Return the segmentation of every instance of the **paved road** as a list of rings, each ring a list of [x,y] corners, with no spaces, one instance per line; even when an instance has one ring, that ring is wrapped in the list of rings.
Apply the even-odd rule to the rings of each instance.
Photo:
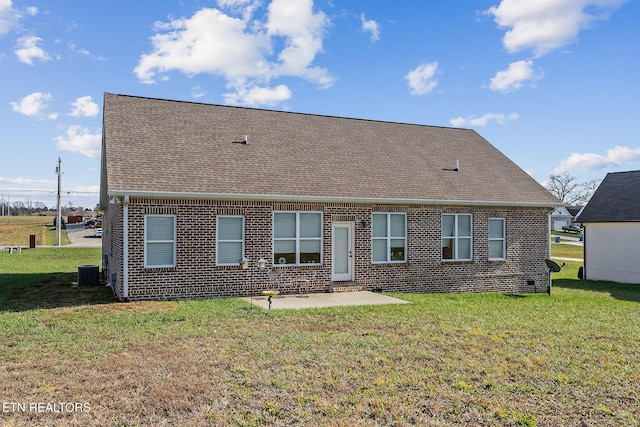
[[[94,229],[90,228],[85,228],[83,224],[68,224],[66,229],[67,233],[70,243],[69,247],[83,247],[98,248],[102,247],[102,239],[93,236]]]

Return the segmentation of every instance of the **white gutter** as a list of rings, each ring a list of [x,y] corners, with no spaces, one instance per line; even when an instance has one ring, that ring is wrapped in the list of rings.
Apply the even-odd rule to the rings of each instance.
[[[125,301],[128,300],[128,213],[129,195],[124,195],[123,200],[123,293],[122,297]]]
[[[427,205],[485,206],[545,207],[551,207],[562,206],[562,203],[521,202],[503,201],[459,200],[442,200],[420,199],[394,198],[350,197],[328,196],[308,196],[286,195],[256,194],[209,193],[163,192],[143,191],[111,190],[107,193],[111,197],[136,197],[170,199],[188,199],[221,200],[266,201],[291,202],[340,203],[414,204]]]
[[[548,246],[548,254],[550,260],[551,258],[551,244],[552,246],[551,240],[552,220],[551,213],[549,213],[548,216],[548,230],[547,234]],[[548,295],[551,296],[552,290],[552,273],[549,269],[548,278],[549,282]]]

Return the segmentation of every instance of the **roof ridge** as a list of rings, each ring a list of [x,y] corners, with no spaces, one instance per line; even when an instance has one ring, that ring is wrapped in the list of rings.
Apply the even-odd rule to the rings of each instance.
[[[633,170],[629,171],[623,171],[609,172],[606,174],[617,174],[634,173],[640,173],[640,170]]]
[[[370,119],[354,117],[340,116],[332,115],[279,110],[262,108],[237,106],[184,100],[177,100],[165,98],[152,97],[104,92],[104,95],[108,95],[140,99],[145,100],[153,100],[174,103],[181,103],[208,106],[239,109],[278,113],[336,119],[351,120],[367,122],[404,125],[444,129],[467,131],[477,133],[474,129],[468,128],[433,125],[395,121]]]

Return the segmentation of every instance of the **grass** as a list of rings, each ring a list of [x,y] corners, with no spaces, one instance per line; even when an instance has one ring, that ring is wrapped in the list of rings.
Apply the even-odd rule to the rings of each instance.
[[[73,287],[64,279],[51,287],[74,289],[78,303],[66,305],[66,296],[47,302],[51,308],[40,308],[26,291],[41,284],[23,281],[29,275],[72,274],[77,265],[72,254],[91,256],[76,249],[42,249],[36,258],[12,258],[12,275],[2,269],[0,296],[9,281],[24,290],[24,302],[15,293],[0,315],[0,398],[4,402],[80,402],[84,411],[54,413],[0,411],[1,425],[210,426],[259,426],[270,425],[331,426],[411,425],[550,426],[611,426],[640,425],[640,286],[575,280],[580,264],[570,262],[555,276],[553,293],[529,295],[483,294],[430,295],[400,294],[394,296],[412,301],[412,305],[353,307],[292,311],[251,309],[239,298],[173,302],[110,303],[107,296],[91,304],[83,303],[96,289]],[[0,267],[11,258],[10,254],[0,254]]]
[[[0,252],[0,309],[19,310],[66,306],[74,306],[99,302],[112,301],[111,295],[102,288],[93,287],[78,289],[74,286],[77,281],[77,266],[86,264],[101,265],[101,249],[75,248],[53,248],[40,248],[25,250],[20,254],[10,254],[6,252]]]
[[[563,231],[553,230],[551,232],[552,237],[553,236],[568,237],[573,238],[573,239],[577,238],[582,234],[580,233],[567,232]]]
[[[49,216],[4,216],[0,218],[0,246],[4,245],[19,246],[29,246],[31,234],[36,236],[36,246],[51,246],[56,244],[56,230],[53,224],[53,217]],[[69,244],[66,232],[61,232],[61,245]]]
[[[584,255],[584,250],[583,246],[579,246],[559,243],[561,244],[551,243],[551,256],[555,258],[560,257],[565,258],[569,258],[582,259]]]

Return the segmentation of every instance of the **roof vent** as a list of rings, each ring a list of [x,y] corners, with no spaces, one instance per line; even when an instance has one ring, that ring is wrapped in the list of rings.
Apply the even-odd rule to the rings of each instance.
[[[232,141],[232,143],[247,145],[248,145],[248,135],[245,134],[244,137],[244,139],[239,141]]]
[[[458,172],[459,170],[459,160],[456,160],[456,164],[455,168],[442,168],[442,170],[447,171],[453,171]]]

